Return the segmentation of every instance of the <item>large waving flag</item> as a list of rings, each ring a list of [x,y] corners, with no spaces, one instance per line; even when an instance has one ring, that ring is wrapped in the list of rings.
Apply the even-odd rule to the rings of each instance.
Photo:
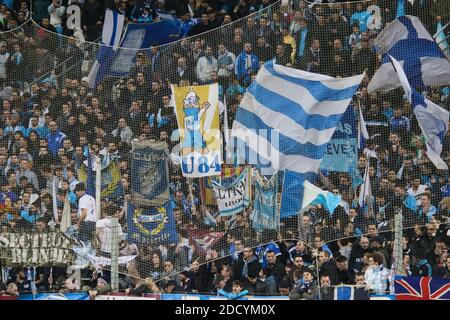
[[[401,84],[413,108],[413,110],[423,134],[426,139],[427,155],[430,160],[438,169],[447,170],[448,166],[440,157],[442,151],[444,139],[447,131],[448,131],[449,112],[424,97],[412,88],[403,69],[398,61],[394,57],[389,56],[396,71]]]
[[[264,64],[258,73],[255,80],[249,88],[241,102],[234,121],[231,136],[232,142],[236,144],[237,153],[239,160],[263,168],[270,168],[273,172],[287,170],[301,174],[314,173],[318,170],[328,144],[360,83],[365,75],[360,75],[349,78],[337,79],[323,75],[311,73],[278,65],[271,61]]]
[[[282,205],[280,213],[281,218],[296,215],[307,201],[304,197],[309,195],[305,190],[305,184],[307,180],[312,181],[318,170],[328,144],[334,133],[338,124],[346,110],[364,75],[338,79],[327,76],[307,72],[278,65],[271,61],[264,64],[242,100],[234,121],[231,135],[233,142],[238,144],[237,149],[238,158],[248,163],[253,164],[272,172],[285,170],[282,200]],[[309,202],[315,199],[317,195],[311,198]]]
[[[102,36],[102,44],[99,49],[96,60],[88,76],[89,80],[89,88],[95,88],[109,72],[119,45],[124,25],[125,17],[124,15],[112,10],[107,9],[105,13],[105,18]]]
[[[382,55],[382,64],[373,77],[368,87],[369,93],[380,91],[389,91],[397,88],[401,86],[395,75],[395,71],[390,62],[388,55],[390,55],[397,59],[403,67],[412,87],[415,88],[424,88],[427,86],[440,86],[450,84],[450,64],[447,60],[444,54],[417,17],[411,16],[403,16],[392,22],[380,33],[375,41]]]

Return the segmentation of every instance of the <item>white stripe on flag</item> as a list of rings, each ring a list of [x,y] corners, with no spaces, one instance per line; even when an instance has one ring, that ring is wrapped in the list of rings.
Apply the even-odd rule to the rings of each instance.
[[[317,172],[320,166],[321,159],[313,159],[300,155],[283,155],[271,145],[269,141],[263,137],[258,135],[254,130],[251,130],[235,120],[233,124],[233,128],[232,137],[236,137],[247,143],[248,147],[265,159],[270,159],[273,163],[272,167],[276,168],[280,171],[284,170],[288,170],[300,173],[307,173],[312,171]]]
[[[348,89],[346,88],[352,87],[361,82],[364,77],[364,74],[350,77],[346,78],[340,78],[338,82],[335,78],[321,74],[313,73],[298,69],[293,69],[282,65],[274,64],[273,67],[275,71],[282,75],[289,76],[294,78],[307,79],[310,81],[319,81],[331,89],[338,90]]]

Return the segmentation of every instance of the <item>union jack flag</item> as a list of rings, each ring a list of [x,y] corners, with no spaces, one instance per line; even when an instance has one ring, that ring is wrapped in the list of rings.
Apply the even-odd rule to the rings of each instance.
[[[450,279],[425,277],[396,277],[394,285],[395,285],[395,290],[396,300],[450,300]]]

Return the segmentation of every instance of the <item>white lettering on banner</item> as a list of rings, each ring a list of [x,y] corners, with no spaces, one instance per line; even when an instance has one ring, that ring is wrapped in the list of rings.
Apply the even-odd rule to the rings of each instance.
[[[66,264],[70,263],[72,248],[72,244],[70,240],[57,230],[44,233],[21,233],[9,233],[0,235],[0,249],[7,254],[4,255],[11,259],[7,259],[7,264],[31,264],[35,265],[56,264]]]
[[[327,146],[326,154],[331,155],[337,154],[336,155],[342,154],[344,155],[355,154],[356,152],[355,146],[352,143],[348,141],[344,141],[343,143],[329,143]]]

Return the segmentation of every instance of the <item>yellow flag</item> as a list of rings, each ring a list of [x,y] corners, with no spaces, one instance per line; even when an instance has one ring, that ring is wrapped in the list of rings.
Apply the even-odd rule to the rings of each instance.
[[[220,175],[222,158],[221,154],[222,144],[222,136],[220,131],[218,95],[218,84],[210,85],[181,87],[171,85],[175,110],[178,126],[180,133],[180,154],[183,176],[191,178]]]

